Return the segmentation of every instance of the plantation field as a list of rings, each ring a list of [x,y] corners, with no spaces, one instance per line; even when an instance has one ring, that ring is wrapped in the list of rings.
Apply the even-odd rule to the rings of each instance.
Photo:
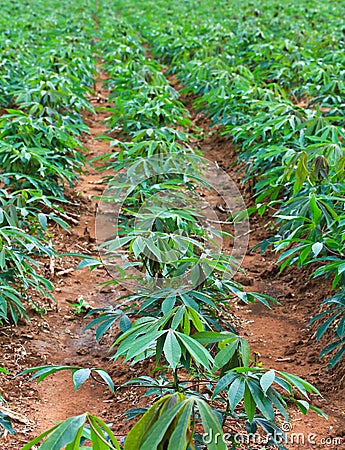
[[[345,48],[344,2],[294,0],[272,1],[141,0],[5,1],[1,4],[0,27],[0,352],[0,447],[7,450],[148,449],[187,450],[341,448],[345,445],[344,413],[345,295],[345,189],[344,174]]]

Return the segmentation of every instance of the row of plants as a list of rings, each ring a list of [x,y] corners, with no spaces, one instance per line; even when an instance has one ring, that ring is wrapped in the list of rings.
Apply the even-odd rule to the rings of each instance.
[[[97,44],[108,78],[106,86],[111,89],[108,128],[113,152],[102,157],[104,168],[115,172],[105,178],[108,186],[102,200],[114,206],[115,229],[101,247],[103,260],[114,277],[110,284],[129,283],[134,292],[121,298],[115,307],[91,311],[87,316],[96,316],[85,328],[96,327],[96,337],[100,340],[108,330],[120,330],[111,347],[117,350],[111,358],[133,364],[145,361],[144,368],[155,362],[154,377],[146,375],[129,380],[125,385],[145,387],[149,405],[145,410],[128,410],[130,418],[141,416],[122,442],[118,443],[114,434],[104,422],[88,414],[70,418],[39,436],[22,448],[28,450],[46,438],[40,449],[75,449],[91,441],[92,448],[141,449],[157,448],[178,449],[227,449],[223,430],[230,430],[229,442],[233,449],[239,446],[236,435],[253,434],[260,428],[268,437],[269,445],[284,449],[287,439],[281,425],[289,419],[288,409],[293,403],[305,414],[310,409],[323,413],[310,403],[310,395],[320,395],[317,389],[297,376],[284,372],[266,369],[251,356],[249,342],[237,333],[230,313],[232,304],[238,299],[243,302],[260,301],[267,306],[274,300],[264,295],[245,291],[232,277],[238,268],[236,260],[222,251],[220,238],[228,233],[212,229],[211,225],[200,213],[201,192],[212,187],[203,177],[204,162],[199,150],[192,145],[191,122],[188,112],[179,99],[179,94],[169,84],[159,63],[151,59],[137,32],[126,20],[111,12],[110,3],[103,2],[98,14],[100,40]],[[79,367],[61,367],[43,366],[27,370],[39,381],[60,370],[71,370],[76,389],[95,372],[114,390],[114,384],[104,371]],[[88,259],[81,263],[81,267],[99,265],[98,261]]]
[[[35,309],[39,310],[32,297],[34,290],[42,297],[50,296],[53,289],[51,282],[40,275],[38,256],[51,257],[54,251],[48,243],[49,237],[47,230],[49,221],[66,229],[68,225],[64,219],[64,207],[67,201],[64,195],[66,185],[72,187],[85,164],[84,148],[80,140],[81,133],[86,132],[87,128],[81,117],[81,110],[93,111],[86,96],[92,87],[95,67],[90,40],[93,32],[91,2],[87,11],[77,4],[67,14],[66,3],[52,2],[47,10],[46,2],[40,1],[35,4],[34,21],[32,11],[33,3],[5,2],[0,22],[1,32],[0,44],[2,55],[0,70],[0,169],[1,176],[0,203],[0,321],[16,323],[20,317],[27,318],[26,308],[29,302]],[[13,12],[21,9],[19,18]]]
[[[29,319],[29,310],[33,309],[40,314],[44,314],[43,299],[49,298],[53,300],[53,283],[43,275],[43,266],[49,258],[58,256],[54,248],[53,237],[48,227],[55,224],[68,230],[64,209],[68,202],[64,193],[66,185],[72,187],[85,165],[84,147],[80,141],[81,134],[88,131],[82,119],[81,110],[92,110],[86,96],[92,88],[95,71],[95,62],[92,56],[91,40],[93,33],[92,2],[86,2],[89,7],[85,10],[81,4],[71,6],[69,2],[51,1],[22,2],[23,1],[2,1],[0,23],[0,47],[1,51],[0,74],[0,325],[17,325],[20,319]],[[0,427],[13,435],[14,431],[7,414],[0,412]],[[10,375],[6,370],[0,367],[1,374]],[[5,400],[0,395],[0,403]]]
[[[240,161],[244,161],[245,179],[254,184],[256,210],[262,215],[268,210],[275,219],[274,235],[258,246],[263,252],[271,245],[280,255],[281,270],[296,265],[302,268],[314,263],[313,277],[331,277],[334,295],[324,301],[323,313],[314,316],[312,322],[322,322],[317,333],[318,340],[327,332],[330,342],[323,350],[321,355],[333,353],[328,365],[333,368],[345,354],[345,299],[344,180],[345,166],[343,109],[345,93],[342,79],[345,72],[343,24],[338,8],[325,2],[321,5],[317,2],[268,2],[263,0],[254,4],[250,2],[233,2],[230,6],[221,1],[214,5],[207,2],[180,2],[126,2],[123,13],[148,43],[156,59],[169,66],[168,73],[175,74],[183,86],[183,93],[197,95],[193,105],[205,113],[219,129],[237,145]]]

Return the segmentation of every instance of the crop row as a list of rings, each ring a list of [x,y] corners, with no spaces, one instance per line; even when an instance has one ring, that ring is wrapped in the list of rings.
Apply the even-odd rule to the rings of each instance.
[[[42,298],[52,297],[53,286],[50,280],[42,276],[42,266],[46,260],[56,254],[48,226],[54,223],[66,229],[68,225],[65,220],[64,208],[67,202],[64,193],[66,184],[72,187],[85,164],[84,148],[80,141],[81,133],[88,131],[81,117],[81,109],[92,110],[87,99],[87,92],[92,88],[95,65],[91,52],[92,20],[90,11],[85,12],[78,4],[66,13],[67,2],[36,2],[6,1],[1,4],[0,33],[1,60],[0,65],[0,325],[9,323],[17,325],[20,318],[28,319],[28,307],[42,314]],[[6,413],[0,412],[0,426],[9,432],[14,433]],[[9,375],[5,369],[0,368],[0,372]]]
[[[32,308],[40,309],[33,299],[34,290],[41,296],[51,296],[53,287],[50,281],[41,276],[37,257],[51,257],[54,251],[48,243],[47,225],[50,220],[65,228],[67,224],[64,219],[63,209],[66,202],[64,195],[65,185],[72,186],[85,164],[84,149],[79,136],[88,130],[81,117],[81,109],[93,111],[87,99],[87,93],[92,86],[95,67],[91,49],[92,23],[90,10],[86,14],[78,4],[68,15],[65,10],[66,3],[52,2],[47,10],[46,1],[36,3],[33,21],[32,5],[19,2],[7,2],[2,6],[0,47],[2,55],[0,70],[0,177],[0,322],[12,321],[15,325],[20,317],[27,317],[25,302],[29,301]]]

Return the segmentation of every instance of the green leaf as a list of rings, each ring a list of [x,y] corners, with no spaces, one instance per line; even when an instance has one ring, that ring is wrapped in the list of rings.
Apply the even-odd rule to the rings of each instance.
[[[169,296],[162,302],[162,306],[161,307],[163,314],[166,314],[174,308],[176,300],[176,296]]]
[[[241,338],[240,347],[240,353],[243,363],[244,366],[247,367],[249,366],[250,354],[250,345],[248,341],[246,339],[242,338]]]
[[[131,248],[134,254],[135,258],[137,258],[137,260],[142,252],[143,252],[144,246],[143,240],[141,236],[139,236],[132,242],[131,247]]]
[[[91,370],[87,368],[81,368],[73,373],[72,377],[74,385],[74,389],[76,390],[80,388],[80,387],[89,377],[91,373]]]
[[[237,373],[235,372],[230,371],[221,378],[218,382],[214,389],[213,396],[212,395],[213,398],[220,392],[225,390],[233,381],[237,376]]]
[[[307,401],[301,400],[295,400],[295,402],[299,410],[305,415],[306,415],[309,410],[309,403]]]
[[[244,397],[244,406],[246,414],[250,423],[252,423],[256,410],[256,404],[252,396],[251,392],[247,383],[246,382]]]
[[[183,409],[182,413],[178,419],[178,422],[175,429],[171,435],[169,442],[168,450],[185,450],[188,442],[187,439],[187,431],[190,425],[190,420],[192,412],[194,400],[189,399],[186,405]]]
[[[260,379],[260,385],[263,391],[264,395],[266,395],[267,391],[271,386],[275,379],[275,371],[273,370],[269,370],[268,372],[264,373]]]
[[[59,424],[56,425],[42,433],[40,435],[36,437],[28,443],[23,446],[21,450],[29,450],[34,446],[37,444],[48,435],[58,428],[61,425]]]
[[[236,338],[238,337],[234,333],[222,332],[203,331],[198,333],[193,334],[193,339],[197,340],[200,344],[204,344],[205,345],[223,341],[232,338]]]
[[[345,342],[343,345],[330,360],[328,366],[329,369],[333,368],[341,359],[345,353]],[[339,344],[340,346],[340,343]]]
[[[146,433],[150,429],[153,424],[157,420],[158,414],[163,404],[167,402],[171,395],[166,395],[153,404],[149,409],[143,416],[131,429],[127,435],[124,445],[124,450],[137,450],[140,448]]]
[[[165,356],[170,366],[175,370],[180,361],[181,357],[181,348],[177,339],[173,331],[171,330],[170,329],[166,337],[163,349],[164,353]]]
[[[89,415],[90,433],[90,439],[92,443],[92,450],[107,450],[115,448],[111,445],[111,443],[106,441],[106,437],[102,429],[93,416]]]
[[[83,415],[71,417],[66,420],[57,426],[57,427],[53,432],[43,443],[40,447],[40,450],[61,450],[65,446],[74,440],[79,431],[80,427],[83,427],[86,419],[86,414],[81,414]],[[25,450],[25,448],[21,449]]]
[[[117,237],[113,240],[109,241],[107,241],[99,246],[102,248],[106,248],[109,253],[118,249],[125,245],[133,239],[133,236],[127,236],[125,237]]]
[[[245,387],[245,382],[243,377],[241,376],[240,376],[234,380],[230,386],[228,392],[228,398],[231,410],[234,411],[234,410],[238,404],[242,399],[244,395]]]
[[[150,251],[156,258],[156,259],[158,262],[162,262],[162,255],[158,247],[156,247],[151,238],[146,238],[148,239],[143,239],[144,242]]]
[[[76,269],[76,270],[80,270],[87,267],[96,267],[104,264],[100,261],[96,259],[92,258],[85,258],[79,263]]]
[[[114,394],[115,390],[115,389],[113,381],[109,374],[104,370],[102,369],[95,369],[94,372],[96,372],[107,384],[110,389]]]
[[[0,253],[0,269],[4,270],[3,269],[6,267],[6,251],[5,247],[3,247]]]
[[[331,325],[339,315],[343,312],[339,311],[326,320],[317,330],[316,336],[317,340],[320,340],[323,335],[324,335]]]
[[[264,395],[257,383],[256,380],[248,379],[247,384],[251,392],[252,396],[252,397],[258,408],[262,413],[268,420],[274,421],[274,417],[275,415],[271,400]]]
[[[170,436],[165,436],[168,429],[174,419],[179,412],[185,405],[185,401],[180,401],[174,404],[170,407],[165,406],[163,412],[159,418],[152,426],[147,432],[145,437],[140,447],[140,450],[151,450],[157,448],[164,438],[169,442]]]
[[[195,328],[198,332],[201,332],[204,328],[203,321],[200,319],[203,319],[202,315],[198,312],[192,308],[188,308],[189,317],[192,319],[192,322]],[[189,326],[188,314],[186,312],[185,316]]]
[[[312,410],[316,412],[326,419],[327,421],[328,419],[328,418],[327,414],[322,411],[321,409],[315,406],[310,404],[309,406],[310,410]]]
[[[41,213],[40,212],[37,216],[40,224],[43,230],[46,230],[47,228],[47,218],[46,214]]]
[[[294,194],[298,193],[301,190],[302,186],[308,175],[308,157],[306,152],[301,152],[299,160],[296,171],[296,180],[294,184],[293,190]]]
[[[209,405],[202,399],[196,397],[196,400],[201,418],[203,428],[205,433],[209,434],[212,429],[212,436],[218,436],[217,440],[212,439],[210,443],[207,443],[207,448],[210,450],[226,450],[227,448],[223,438],[223,431],[217,417],[213,412]]]
[[[304,395],[307,397],[307,392],[312,393],[314,393],[318,395],[321,395],[317,388],[315,387],[305,380],[295,375],[290,374],[285,372],[277,372],[294,386]]]
[[[126,356],[126,361],[127,361],[144,352],[152,347],[153,345],[162,334],[166,333],[165,331],[161,331],[159,332],[152,332],[140,337],[140,338],[133,340],[135,341],[131,343],[130,349],[128,349]],[[117,356],[118,354],[114,355]]]
[[[122,315],[120,319],[119,325],[122,332],[126,332],[127,331],[132,327],[132,323],[128,316],[124,315]]]
[[[80,427],[80,428],[73,441],[66,446],[66,450],[80,450],[80,441],[83,435],[84,427]],[[107,450],[109,450],[108,448]]]
[[[184,333],[176,332],[176,334],[181,343],[185,346],[196,363],[196,364],[200,364],[210,371],[210,363],[214,362],[212,357],[210,353],[202,346],[195,340],[189,336],[182,334]]]
[[[322,215],[322,210],[318,207],[316,199],[314,194],[312,195],[311,195],[309,204],[312,216],[313,222],[315,225],[318,224]]]
[[[103,420],[98,417],[88,414],[88,417],[90,424],[97,424],[104,430],[107,435],[107,444],[110,449],[112,449],[121,450],[120,446],[117,441],[115,436],[111,430],[108,426]],[[111,447],[110,443],[114,445]]]
[[[10,434],[14,435],[15,434],[16,434],[11,424],[10,418],[7,415],[0,411],[0,427],[1,427]],[[1,437],[1,433],[0,431],[0,435]],[[1,400],[1,395],[0,398]]]
[[[37,383],[41,382],[50,375],[51,375],[59,371],[66,370],[78,370],[79,368],[80,367],[68,366],[41,366],[37,367],[31,368],[25,370],[18,375],[25,375],[23,374],[34,372],[34,373],[31,378],[31,380],[37,378]]]
[[[235,353],[238,347],[238,338],[233,338],[235,339],[231,342],[216,355],[214,361],[214,371],[226,365],[231,359]]]
[[[314,257],[317,257],[323,248],[323,244],[318,242],[312,245],[312,250]]]
[[[337,328],[336,333],[339,338],[342,339],[345,337],[345,314],[341,319]]]
[[[185,311],[185,307],[183,306],[182,306],[177,309],[172,321],[171,326],[172,329],[177,329],[183,319]]]

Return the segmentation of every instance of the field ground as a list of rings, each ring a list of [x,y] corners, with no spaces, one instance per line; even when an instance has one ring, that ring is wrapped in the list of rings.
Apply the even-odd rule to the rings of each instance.
[[[291,433],[311,435],[315,442],[310,448],[325,448],[322,439],[337,443],[345,441],[344,415],[343,404],[344,392],[342,371],[328,372],[325,361],[320,363],[318,356],[320,349],[316,345],[308,323],[315,307],[329,292],[329,286],[311,280],[306,270],[290,269],[286,274],[280,275],[276,254],[267,251],[265,255],[249,252],[251,248],[266,237],[269,218],[264,219],[257,216],[251,219],[249,249],[242,264],[247,276],[238,275],[238,280],[248,285],[248,289],[267,294],[279,300],[281,304],[269,310],[258,303],[250,306],[237,305],[232,312],[242,334],[247,337],[258,357],[264,365],[293,373],[309,380],[323,393],[323,399],[314,398],[315,404],[329,416],[328,422],[312,411],[306,419],[297,411],[292,412]],[[54,281],[57,287],[55,296],[57,304],[51,303],[47,314],[43,319],[33,315],[30,323],[21,322],[19,327],[3,327],[1,331],[1,345],[5,350],[3,355],[4,365],[15,374],[26,368],[47,364],[105,368],[119,386],[133,377],[144,375],[153,363],[131,367],[120,362],[110,363],[106,351],[118,329],[113,329],[111,335],[97,342],[92,331],[83,332],[86,323],[81,314],[74,314],[72,306],[81,296],[91,308],[105,307],[110,304],[116,305],[116,299],[126,292],[122,287],[102,287],[101,283],[110,280],[105,268],[96,269],[91,273],[86,269],[75,271],[78,261],[72,257],[56,262]],[[18,436],[8,436],[1,438],[7,450],[18,450],[30,439],[47,429],[55,422],[88,411],[99,416],[108,423],[112,423],[117,437],[123,438],[132,425],[122,416],[128,409],[143,407],[148,403],[140,388],[119,388],[114,396],[106,387],[96,382],[86,383],[78,392],[74,392],[70,375],[62,372],[37,385],[35,381],[8,378],[1,387],[6,392],[12,392],[8,398]],[[62,253],[68,251],[98,256],[95,232],[95,218],[97,203],[93,198],[103,192],[102,175],[94,168],[90,168],[69,194],[71,200],[76,205],[69,211],[76,219],[69,233],[56,229],[57,250]],[[205,129],[205,139],[197,143],[209,160],[215,161],[236,180],[249,207],[252,201],[250,188],[241,184],[238,176],[236,156],[230,141],[213,133],[205,116],[191,109],[194,124]],[[98,112],[95,116],[85,112],[85,119],[91,134],[83,136],[89,159],[108,152],[108,144],[96,138],[105,133],[104,119],[108,116],[106,112]],[[95,107],[104,106],[109,92],[102,88],[104,74],[96,82],[96,92],[91,101]],[[291,449],[309,448],[309,444],[300,443]],[[227,214],[218,210],[219,220],[226,220]],[[190,102],[187,97],[184,102],[190,107]]]
[[[137,31],[135,26],[141,21],[135,16],[129,18],[131,9],[138,6],[130,0],[129,11],[122,11],[125,18],[133,23],[117,23],[120,31],[113,30],[111,18],[107,18],[105,6],[109,6],[106,0],[103,10],[101,1],[93,4],[94,14],[88,13],[87,8],[76,9],[85,19],[84,13],[89,19],[88,44],[91,49],[99,48],[92,56],[86,50],[81,60],[90,58],[97,62],[98,71],[94,81],[94,89],[87,94],[86,99],[93,106],[93,111],[82,108],[70,111],[71,117],[78,122],[73,114],[79,111],[89,131],[81,133],[81,140],[87,151],[85,169],[73,186],[66,186],[62,196],[69,201],[64,206],[63,216],[70,228],[64,230],[56,223],[49,222],[48,236],[58,254],[71,253],[63,258],[56,256],[49,258],[38,257],[39,273],[53,283],[55,288],[54,295],[55,301],[49,300],[38,293],[33,293],[33,300],[45,311],[45,315],[40,315],[32,309],[28,311],[30,322],[20,317],[17,325],[0,322],[0,345],[1,349],[0,368],[5,368],[10,374],[0,373],[0,394],[7,403],[0,403],[0,413],[5,413],[11,418],[16,434],[12,435],[5,431],[0,437],[0,448],[6,450],[21,450],[22,446],[57,422],[88,411],[108,423],[120,443],[133,428],[134,420],[126,420],[125,412],[134,408],[144,408],[153,403],[153,395],[145,396],[145,387],[123,386],[126,382],[135,377],[153,375],[155,368],[155,361],[153,355],[133,365],[123,362],[121,357],[114,362],[110,357],[116,350],[109,350],[119,333],[123,331],[118,324],[113,325],[99,341],[95,340],[95,329],[83,330],[89,319],[84,318],[85,313],[94,309],[112,306],[117,307],[120,298],[130,294],[124,286],[107,283],[112,279],[106,266],[100,265],[90,272],[89,267],[75,270],[81,260],[72,254],[82,254],[95,259],[99,258],[100,252],[97,239],[96,220],[100,196],[106,188],[105,177],[116,177],[110,167],[101,171],[102,161],[96,159],[109,154],[128,144],[138,142],[147,134],[150,138],[156,125],[157,130],[166,129],[181,133],[189,133],[187,145],[182,140],[177,145],[188,147],[188,151],[182,154],[189,157],[200,149],[204,157],[225,171],[236,184],[239,189],[248,209],[255,209],[254,190],[258,196],[257,180],[262,183],[265,178],[265,171],[261,172],[257,168],[257,174],[248,176],[249,180],[243,182],[245,164],[253,164],[254,157],[250,157],[244,163],[243,149],[248,138],[249,146],[253,144],[248,136],[244,138],[240,116],[246,110],[249,117],[249,107],[245,106],[231,118],[234,122],[238,119],[238,128],[232,123],[222,123],[223,118],[219,115],[217,124],[213,124],[211,116],[216,100],[227,98],[222,93],[210,101],[209,110],[201,108],[198,101],[203,94],[197,92],[198,85],[191,87],[195,81],[189,81],[189,91],[186,93],[183,77],[187,83],[189,74],[188,63],[198,63],[197,57],[199,49],[198,35],[194,28],[190,29],[191,36],[190,47],[184,56],[187,66],[183,68],[182,59],[177,59],[174,67],[174,52],[178,55],[179,47],[173,47],[173,39],[169,38],[171,30],[162,26],[157,28],[164,42],[160,47],[159,41],[155,42],[155,32],[146,27],[151,17],[147,11],[143,23]],[[320,360],[319,355],[331,333],[325,334],[321,340],[316,340],[317,328],[316,324],[310,325],[310,319],[322,310],[321,302],[333,292],[330,278],[312,278],[312,274],[318,266],[316,262],[309,263],[315,255],[327,258],[330,252],[339,263],[343,255],[340,251],[339,235],[337,235],[337,223],[340,230],[345,224],[340,212],[343,200],[340,195],[334,203],[339,215],[334,212],[330,227],[333,234],[328,236],[329,217],[326,229],[324,223],[320,225],[322,237],[326,236],[322,245],[315,250],[315,243],[320,245],[320,235],[315,238],[314,229],[308,235],[305,258],[298,267],[292,262],[281,274],[278,253],[269,249],[262,253],[251,250],[265,239],[269,239],[278,228],[275,216],[277,211],[274,194],[270,191],[263,199],[272,194],[273,202],[267,201],[267,210],[265,214],[254,213],[250,217],[249,244],[241,266],[245,272],[236,272],[235,279],[243,288],[244,292],[257,292],[277,299],[280,304],[272,304],[270,310],[258,301],[252,304],[246,304],[237,296],[228,294],[227,310],[237,334],[247,340],[251,347],[252,360],[247,365],[272,369],[293,374],[306,380],[318,389],[322,396],[310,394],[311,403],[328,415],[328,421],[314,411],[309,411],[306,418],[289,399],[291,423],[285,423],[282,415],[278,413],[278,421],[282,429],[292,440],[290,448],[294,450],[305,449],[345,448],[345,411],[344,407],[345,389],[345,376],[344,359],[332,369],[327,369],[331,355]],[[289,204],[289,195],[305,195],[311,203],[308,189],[314,190],[316,196],[318,183],[325,189],[333,185],[342,192],[337,183],[342,186],[340,170],[334,175],[334,157],[327,162],[323,154],[312,161],[301,163],[296,159],[296,164],[290,172],[290,179],[284,181],[284,173],[279,182],[287,185],[287,193],[277,192],[277,196],[282,195]],[[94,377],[85,382],[78,390],[74,391],[70,371],[62,371],[49,377],[38,384],[28,375],[13,377],[25,369],[42,365],[73,366],[88,368],[101,368],[107,371],[115,384],[115,393],[111,392],[105,383]],[[318,138],[324,139],[337,155],[343,151],[343,119],[336,114],[340,114],[338,106],[339,95],[334,101],[335,115],[327,116],[332,109],[323,103],[332,100],[320,100],[321,107],[317,109],[317,114],[326,114],[319,118],[322,125],[332,130],[332,137],[337,143],[329,142],[330,137],[324,133],[320,136],[320,129],[315,130],[314,143]],[[291,136],[303,129],[303,120],[312,122],[316,109],[306,96],[292,96],[295,104],[283,93],[279,99],[288,109],[282,114],[283,118],[292,111],[292,118],[287,126],[293,128],[296,121],[301,120],[296,129],[291,132]],[[140,96],[141,83],[150,88],[147,103],[160,94],[166,101],[160,115],[149,117],[142,115],[143,124],[132,119],[141,113],[141,98],[136,105],[135,95]],[[213,191],[202,191],[203,187],[197,186],[198,190],[203,192],[206,200],[211,206],[224,230],[231,233],[232,229],[228,222],[229,212],[221,197]],[[240,425],[234,415],[224,421],[224,432],[244,431],[244,421]],[[200,392],[206,397],[213,393],[208,386],[217,384],[217,373],[222,366],[215,370],[206,374],[210,377]],[[198,372],[200,362],[192,353],[193,376],[205,376],[207,364]],[[179,366],[181,378],[187,375],[186,365],[180,363],[185,355],[180,352],[179,360],[173,368],[175,377]],[[266,102],[270,95],[280,95],[278,86],[269,87],[273,92],[268,93],[258,85],[258,96],[262,95]],[[195,322],[187,317],[188,327],[184,322],[183,329],[190,339],[198,329],[194,328]],[[118,59],[111,62],[113,37],[121,41]],[[240,346],[242,353],[236,353],[238,367],[242,369],[246,367],[244,353]],[[161,61],[158,55],[163,52],[166,44],[166,52],[172,51],[171,61]],[[230,254],[232,247],[231,239],[226,238],[222,250],[223,254]],[[237,74],[247,81],[253,82],[254,77],[242,68]],[[323,220],[321,209],[317,205],[311,215],[312,219]],[[126,66],[131,57],[139,68],[137,74]],[[166,348],[161,359],[169,370],[173,365],[167,356]],[[320,182],[320,174],[315,175],[316,162],[327,175]],[[233,126],[234,137],[237,133],[237,144],[225,131]],[[157,283],[154,287],[161,287],[159,278],[164,272],[158,272],[152,277]],[[124,119],[115,116],[121,108],[121,101],[127,101],[122,112]],[[293,145],[288,141],[291,129],[282,134],[287,143],[286,148]],[[216,37],[214,51],[217,59],[221,51]],[[215,333],[211,319],[204,328],[211,333]],[[249,447],[253,450],[267,450],[260,444],[254,444]],[[215,269],[216,275],[211,279],[218,290],[219,275]],[[239,142],[243,136],[242,160],[239,160]],[[5,266],[4,253],[0,252],[0,266],[3,270]],[[141,315],[138,311],[128,313],[134,321]],[[138,213],[130,202],[127,211],[133,211],[132,219]],[[230,35],[221,38],[219,44],[226,46]],[[158,2],[157,8],[167,14],[164,3]],[[328,242],[339,244],[336,250],[327,248]],[[221,353],[221,346],[217,346],[211,348],[215,355]],[[167,110],[171,115],[166,124],[162,118]],[[180,24],[176,26],[174,38],[178,41]],[[168,333],[172,334],[179,328],[169,325]],[[283,51],[290,55],[290,47],[285,42]],[[54,56],[49,56],[49,62],[55,71]],[[277,135],[287,125],[277,124]],[[188,15],[184,9],[187,5],[180,6],[186,15],[180,21],[188,20]],[[314,172],[307,175],[300,173],[302,169],[307,171],[312,168]],[[9,283],[14,283],[11,276],[12,266],[9,265]],[[255,9],[253,14],[254,20],[262,14]],[[196,78],[195,82],[203,86],[205,80]],[[204,305],[200,308],[206,315],[210,311]],[[212,82],[216,83],[218,74],[212,73]],[[254,412],[258,410],[270,413],[254,404]],[[141,138],[136,134],[141,128],[145,131]],[[295,154],[299,157],[304,158],[302,144],[301,151]],[[299,245],[301,240],[291,241],[289,245]],[[126,165],[129,152],[122,154]],[[341,283],[342,270],[339,265],[339,283]],[[213,23],[211,28],[219,32],[217,24]],[[270,169],[270,162],[264,159],[264,164]],[[216,300],[223,306],[221,294]],[[1,116],[6,117],[6,107],[1,112]],[[134,75],[138,75],[138,87],[135,83]],[[3,141],[7,145],[8,137],[5,133]],[[250,398],[254,398],[248,387],[245,392],[250,394]],[[244,450],[250,448],[243,444],[239,449]],[[121,17],[121,11],[117,11],[114,17]],[[221,324],[222,312],[216,318]],[[237,402],[236,407],[243,409],[242,403]],[[259,39],[265,39],[264,34],[258,33]],[[99,136],[110,136],[110,140],[103,139]],[[262,82],[270,86],[271,79]],[[328,187],[328,177],[334,176]],[[146,121],[152,120],[153,125],[146,125]],[[221,331],[228,332],[232,327],[227,327]],[[304,135],[299,137],[299,144],[303,141]],[[321,192],[319,206],[324,199]],[[211,49],[207,57],[214,56]],[[297,172],[296,181],[291,174]],[[219,9],[214,8],[216,14],[220,15]],[[300,16],[296,14],[294,19],[301,20]],[[252,92],[251,87],[248,82],[248,92]],[[243,404],[247,415],[246,400]],[[131,117],[131,108],[136,111]],[[287,205],[279,204],[279,208],[283,208]],[[159,315],[163,311],[159,304]],[[173,184],[169,175],[166,179]],[[165,144],[172,143],[166,138]],[[207,12],[202,20],[207,20]],[[121,35],[121,25],[125,31]],[[215,84],[210,90],[218,88]],[[190,124],[187,118],[188,114],[191,119]],[[243,22],[248,19],[244,14]],[[259,143],[261,138],[258,134],[257,139]],[[203,95],[209,95],[206,89]],[[175,92],[181,96],[175,98]],[[121,160],[119,156],[114,164]],[[285,155],[285,162],[290,158]],[[219,72],[224,74],[228,69]],[[155,86],[154,77],[158,80]],[[112,119],[115,125],[110,126]],[[271,159],[274,163],[276,155]],[[144,15],[145,8],[140,12]],[[251,54],[257,54],[255,49]],[[242,99],[242,93],[237,97]],[[118,108],[113,106],[117,102]],[[119,123],[123,127],[120,131]],[[285,249],[292,248],[285,245]],[[315,28],[314,21],[311,27]],[[290,84],[296,83],[293,79]],[[227,341],[224,346],[230,345]],[[309,181],[313,187],[308,186]],[[343,331],[345,335],[345,322]],[[80,305],[81,311],[77,312]],[[75,81],[72,74],[71,79]],[[160,183],[156,181],[155,186]]]

